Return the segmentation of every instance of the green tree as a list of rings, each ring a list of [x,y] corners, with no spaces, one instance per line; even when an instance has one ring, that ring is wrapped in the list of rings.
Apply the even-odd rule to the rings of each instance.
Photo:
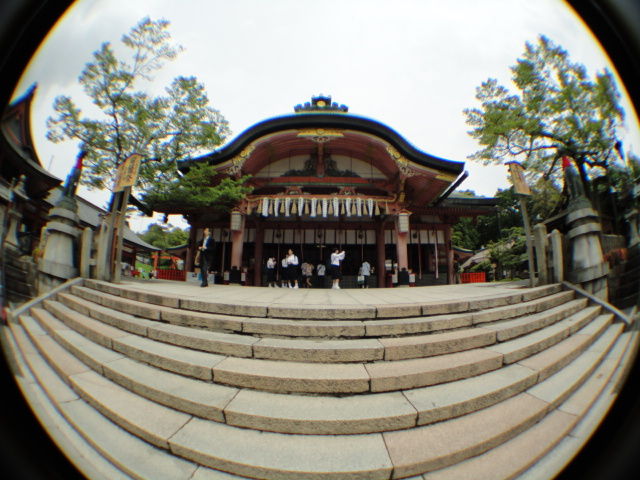
[[[140,238],[146,242],[158,248],[164,249],[177,246],[184,245],[188,242],[189,235],[188,230],[183,230],[177,227],[170,228],[170,226],[158,224],[150,224],[144,233],[140,234]]]
[[[537,44],[526,43],[525,52],[511,68],[513,82],[519,93],[512,93],[495,79],[489,78],[477,88],[476,96],[482,107],[465,109],[466,121],[473,129],[468,132],[483,148],[469,157],[487,164],[519,159],[525,168],[531,184],[535,184],[542,176],[557,185],[562,174],[560,156],[568,155],[575,160],[586,190],[590,192],[588,179],[593,176],[606,175],[616,160],[621,158],[621,144],[617,134],[624,121],[624,112],[620,105],[620,95],[611,72],[606,69],[596,74],[595,80],[590,79],[584,66],[570,61],[568,52],[544,36],[540,36]]]
[[[48,118],[47,138],[55,143],[70,140],[78,141],[80,148],[88,152],[81,182],[87,186],[101,189],[110,187],[117,166],[134,152],[143,156],[137,187],[144,190],[160,178],[172,178],[175,174],[177,162],[199,152],[212,149],[222,143],[229,132],[227,122],[219,112],[211,107],[203,85],[194,77],[176,77],[162,95],[155,96],[148,93],[152,86],[152,74],[163,67],[166,62],[174,59],[183,48],[173,44],[168,30],[169,22],[164,20],[154,21],[146,17],[121,38],[128,58],[118,58],[110,42],[103,43],[80,75],[79,80],[98,113],[96,118],[87,117],[70,97],[62,95],[54,100],[55,115]]]
[[[505,230],[501,239],[489,245],[490,255],[490,260],[496,267],[496,272],[506,272],[509,278],[514,278],[527,259],[526,240],[523,227],[512,227]]]
[[[155,184],[150,187],[142,198],[153,210],[170,213],[175,211],[180,213],[190,209],[197,209],[201,207],[207,207],[209,211],[223,212],[228,210],[252,191],[252,187],[244,185],[250,176],[245,176],[237,179],[228,177],[223,178],[217,185],[215,180],[218,173],[212,165],[204,164],[194,164],[183,176],[171,178],[167,177],[159,179]],[[180,210],[174,210],[177,206]]]

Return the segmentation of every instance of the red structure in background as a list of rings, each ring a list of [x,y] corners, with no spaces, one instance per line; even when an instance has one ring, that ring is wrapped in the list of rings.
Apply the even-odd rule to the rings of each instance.
[[[472,272],[468,273],[461,273],[461,283],[481,283],[486,282],[486,272]]]
[[[152,252],[153,264],[153,268],[156,278],[177,281],[186,281],[186,272],[184,269],[184,262],[180,257],[164,252]],[[170,267],[165,267],[159,266],[161,260],[170,260]],[[179,268],[181,261],[183,268]]]

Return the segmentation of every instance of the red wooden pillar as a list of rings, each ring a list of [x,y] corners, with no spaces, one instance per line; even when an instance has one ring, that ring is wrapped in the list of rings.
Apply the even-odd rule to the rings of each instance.
[[[230,267],[236,266],[240,271],[242,267],[242,258],[244,239],[244,234],[245,220],[243,216],[240,223],[239,228],[231,231],[231,240],[232,244],[231,257],[231,263]]]
[[[445,250],[447,265],[447,284],[454,284],[455,282],[454,261],[453,257],[454,255],[452,247],[451,236],[451,225],[446,225],[444,229],[445,243]]]
[[[384,225],[382,221],[379,221],[376,226],[376,238],[377,258],[378,288],[384,288],[386,282],[385,251],[385,238]]]
[[[263,224],[257,221],[256,226],[255,249],[254,276],[254,280],[253,284],[256,286],[261,286],[262,279],[263,261],[264,228]]]

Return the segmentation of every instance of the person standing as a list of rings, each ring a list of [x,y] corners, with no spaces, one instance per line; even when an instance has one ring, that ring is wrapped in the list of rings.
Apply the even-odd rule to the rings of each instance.
[[[275,257],[268,257],[266,265],[266,278],[267,286],[275,288],[276,286],[275,278],[276,268],[277,263]]]
[[[215,246],[213,238],[211,236],[209,228],[205,228],[203,240],[199,248],[201,252],[201,258],[200,262],[201,266],[201,274],[202,276],[201,287],[208,287],[208,280],[209,270],[212,268],[214,255],[214,250]]]
[[[324,288],[325,286],[325,275],[326,267],[323,263],[319,263],[316,268],[317,280],[317,287],[320,288]]]
[[[299,262],[298,258],[294,253],[292,249],[289,249],[286,257],[287,263],[287,268],[289,283],[289,288],[299,289],[298,280],[300,273]],[[291,284],[293,280],[293,288]]]
[[[303,287],[309,288],[313,287],[312,286],[311,280],[314,268],[314,267],[311,263],[307,262],[304,262],[301,267],[302,273],[302,274],[304,281]]]
[[[360,274],[362,275],[363,279],[363,283],[362,288],[368,288],[369,286],[369,279],[371,272],[371,266],[367,260],[364,260],[360,268]]]
[[[339,284],[342,276],[340,266],[345,257],[345,251],[341,251],[336,247],[331,255],[331,275],[333,282],[332,289],[340,289]]]
[[[282,288],[291,287],[289,279],[287,256],[285,256],[281,261],[281,286]]]

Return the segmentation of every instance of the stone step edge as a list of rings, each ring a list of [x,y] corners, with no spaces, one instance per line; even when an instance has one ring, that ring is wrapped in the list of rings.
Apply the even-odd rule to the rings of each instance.
[[[251,466],[248,460],[247,465],[234,472],[232,467],[233,473],[239,473],[243,474],[252,473],[258,474],[262,478],[280,478],[284,474],[286,478],[296,478],[286,474],[291,470],[280,471],[272,466],[271,469],[265,472],[263,465],[256,464]],[[188,443],[184,444],[185,437],[175,433],[170,441],[171,449],[176,452],[181,456],[185,456],[185,452],[189,451]],[[102,415],[106,414],[107,418],[126,430],[130,427],[131,418],[125,421],[113,415],[107,413],[111,410],[105,405],[100,410]],[[528,427],[531,420],[527,417],[524,424],[515,426],[516,432]],[[500,439],[495,441],[499,442],[508,440],[511,436],[511,432],[505,432],[500,435]],[[191,461],[202,461],[199,455],[192,456],[187,453],[186,458]],[[463,459],[457,452],[449,455],[451,457],[455,457],[456,461]],[[233,464],[233,460],[226,460],[225,469],[229,467],[229,461]],[[388,478],[381,473],[374,478]],[[301,471],[300,478],[313,478],[311,477],[306,477]],[[309,436],[304,436],[299,438],[302,440]],[[208,466],[213,467],[218,466],[209,464]],[[296,471],[290,474],[297,475]],[[100,402],[100,399],[93,400]],[[540,416],[537,412],[535,415]],[[207,464],[206,458],[204,463]]]
[[[315,364],[295,363],[302,366],[298,378],[283,376],[282,372],[278,373],[278,369],[282,368],[281,362],[270,360],[258,360],[216,356],[210,367],[215,382],[235,387],[279,392],[286,391],[294,393],[360,393],[368,391],[381,392],[425,386],[472,376],[470,363],[467,368],[464,358],[471,355],[482,359],[475,369],[482,365],[483,371],[495,370],[503,365],[504,359],[502,354],[482,349],[473,349],[452,354],[447,358],[461,363],[454,368],[438,366],[443,361],[438,357],[428,357],[424,359],[415,359],[369,364]],[[397,378],[389,368],[395,368],[394,364],[404,366],[417,362],[427,362],[426,370],[422,367],[408,375]],[[308,375],[309,365],[315,365],[313,369],[321,368],[334,377],[333,382],[329,381],[329,377],[320,378]],[[104,345],[122,354],[129,350],[128,356],[132,355],[128,347],[124,350],[117,346],[121,343],[117,339],[109,340]],[[271,371],[268,375],[255,375],[255,368],[264,368]],[[242,360],[259,363],[243,364]],[[167,368],[158,362],[152,365]],[[558,337],[552,344],[558,343],[562,338]],[[141,360],[140,356],[133,356],[134,359]],[[148,363],[148,358],[142,359]],[[286,369],[298,368],[293,366]]]
[[[511,312],[504,311],[505,307],[499,307],[485,310],[479,314],[467,313],[418,318],[414,320],[406,318],[393,319],[332,321],[314,320],[305,320],[303,325],[301,320],[222,316],[200,312],[184,311],[167,307],[148,308],[146,304],[125,305],[109,294],[99,293],[97,297],[88,289],[74,289],[69,292],[61,293],[57,295],[65,305],[80,311],[70,303],[80,304],[81,312],[103,321],[109,316],[103,309],[113,309],[120,315],[134,315],[124,312],[132,307],[138,307],[133,311],[143,318],[181,326],[200,328],[213,331],[235,332],[253,335],[269,335],[279,338],[288,336],[295,337],[317,338],[327,336],[334,338],[369,337],[391,337],[427,334],[463,328],[487,322],[487,318],[495,321],[493,311],[499,312],[506,322],[527,315],[543,315],[578,301],[568,297],[574,297],[573,292],[561,292],[527,302],[518,306],[510,306]],[[99,307],[93,312],[83,301]],[[285,330],[294,328],[294,334],[290,334]],[[565,303],[558,303],[563,297],[567,297]],[[545,302],[540,301],[544,298],[549,300]],[[127,299],[126,302],[136,302]]]
[[[284,361],[300,361],[320,363],[363,363],[382,360],[399,360],[447,354],[495,344],[498,336],[495,331],[477,327],[417,336],[405,339],[384,338],[380,339],[370,338],[340,340],[332,339],[322,339],[304,340],[296,338],[264,338],[241,335],[234,339],[235,333],[212,332],[202,333],[195,329],[180,325],[168,324],[155,324],[129,315],[128,325],[123,324],[126,320],[121,312],[116,322],[108,323],[104,312],[93,312],[95,316],[88,316],[91,312],[80,312],[69,307],[67,302],[63,303],[51,300],[45,300],[42,305],[71,328],[78,331],[77,322],[85,320],[82,329],[90,329],[93,322],[156,341],[186,348],[224,355]],[[100,343],[109,344],[109,339],[105,337]],[[97,329],[93,329],[96,336],[102,335]],[[74,319],[69,315],[76,315],[80,318]],[[66,296],[59,296],[64,302]],[[247,338],[253,338],[253,342],[249,342]]]
[[[359,319],[386,318],[400,318],[421,315],[431,315],[481,310],[490,306],[495,307],[519,303],[562,291],[562,285],[556,284],[530,288],[523,292],[510,293],[461,301],[433,301],[410,304],[404,303],[381,306],[347,306],[337,307],[317,306],[302,307],[295,305],[274,307],[261,305],[241,305],[162,295],[134,289],[121,287],[104,281],[85,279],[83,286],[131,300],[141,301],[161,306],[213,313],[241,315],[257,317],[290,318],[308,319],[310,311],[316,313],[318,318],[327,319],[342,318]]]
[[[544,469],[536,469],[535,465],[561,443],[590,412],[581,417],[577,414],[561,411],[562,403],[570,396],[595,376],[601,375],[602,367],[609,368],[604,364],[616,351],[615,345],[621,337],[617,336],[608,350],[603,352],[588,371],[588,378],[584,378],[579,386],[571,388],[568,396],[565,391],[558,399],[558,403],[552,402],[555,406],[545,417],[532,427],[499,446],[480,455],[469,458],[461,462],[439,470],[435,470],[424,475],[424,480],[456,480],[462,478],[490,478],[494,480],[504,480],[518,478],[525,472],[535,470],[539,475],[535,476],[536,480],[546,480],[556,477]],[[612,331],[621,334],[621,324],[611,325]]]
[[[408,402],[417,412],[415,423],[417,425],[423,425],[427,423],[431,423],[436,421],[440,421],[449,418],[453,418],[452,416],[446,417],[436,415],[432,415],[429,421],[423,421],[424,417],[429,417],[428,412],[421,411],[407,395],[411,395],[411,390],[402,392],[404,397]],[[114,374],[106,374],[107,371],[113,370],[113,367],[109,367],[109,365],[103,365],[102,368],[98,369],[98,373],[105,375],[109,378],[122,386],[122,380],[118,381],[118,378],[114,378]],[[518,393],[522,390],[530,387],[538,381],[531,383],[530,381],[526,381],[521,387],[516,389],[509,394],[513,395]],[[198,415],[198,413],[191,410],[184,410],[179,408],[173,403],[167,403],[159,402],[162,404],[169,407],[183,411],[186,413]],[[457,405],[455,411],[457,412],[455,416],[467,413],[471,410],[462,405]],[[221,415],[224,415],[225,421],[232,425],[237,425],[237,421],[234,423],[230,423],[226,420],[228,412],[229,403],[221,409]],[[137,388],[136,393],[152,400],[157,401],[155,398],[152,398],[139,391],[143,392],[148,391],[148,388]],[[498,401],[504,400],[504,398],[499,399],[495,399],[491,402],[482,404],[482,408],[490,405]],[[539,371],[537,374],[534,370],[526,369],[532,371],[531,376],[534,377],[539,378]],[[313,433],[308,431],[294,432],[287,430],[283,433]],[[236,410],[235,415],[243,415],[242,411],[238,412]],[[468,399],[467,403],[471,403],[475,401],[475,399]],[[249,425],[243,424],[238,425],[243,426],[247,428],[251,428]],[[330,434],[335,432],[326,431],[321,434]],[[447,406],[439,406],[440,410]],[[414,425],[408,425],[407,428],[410,428]],[[348,432],[351,433],[364,433],[362,432]],[[288,420],[286,419],[280,421],[286,422]],[[279,394],[274,394],[272,395],[276,396]],[[43,351],[42,354],[46,354]],[[70,352],[69,355],[73,355]]]
[[[130,322],[139,327],[123,329],[121,324],[110,324],[111,328],[176,346],[237,357],[282,361],[326,363],[365,363],[382,360],[393,361],[430,357],[490,346],[498,344],[498,337],[495,330],[478,327],[466,330],[469,335],[464,335],[465,330],[461,329],[454,331],[394,339],[380,339],[332,340],[332,345],[322,340],[315,340],[306,343],[295,338],[278,340],[258,338],[254,343],[250,344],[243,340],[233,349],[233,334],[219,334],[226,337],[210,339],[211,346],[207,346],[205,340],[192,329],[180,326],[156,326],[148,321],[129,316]],[[52,310],[60,316],[60,307],[76,312],[64,304],[45,299],[43,303],[46,309]],[[94,313],[94,317],[88,317],[85,313],[77,312],[79,316],[88,318],[90,328],[91,321],[105,324],[105,316]],[[75,320],[69,321],[65,312],[60,319],[76,331]],[[115,340],[106,336],[100,343],[108,346]],[[424,345],[412,340],[424,339]],[[318,350],[313,349],[314,342],[318,344]],[[342,341],[346,344],[344,349],[339,345]],[[119,314],[119,323],[125,314]],[[527,335],[540,330],[531,330]],[[554,324],[563,321],[561,317]],[[322,348],[323,343],[330,348]],[[302,355],[308,358],[297,358]],[[561,309],[562,305],[554,308]],[[307,357],[313,353],[312,358]]]
[[[68,460],[82,475],[93,480],[125,480],[130,478],[120,469],[91,445],[75,428],[68,418],[60,412],[57,406],[32,372],[22,352],[15,342],[15,333],[6,328],[9,338],[5,338],[5,329],[2,325],[2,347],[9,364],[17,364],[20,371],[13,371],[12,373],[25,401],[29,406],[35,417],[48,434],[55,447],[59,448]],[[28,371],[28,375],[33,378],[33,383],[24,378],[25,370]],[[24,329],[18,324],[12,321],[11,328]]]
[[[604,420],[617,398],[620,385],[630,380],[628,376],[631,367],[636,360],[640,346],[640,332],[631,330],[623,333],[617,341],[627,341],[626,345],[616,368],[603,389],[582,418],[577,423],[567,437],[553,448],[526,471],[519,476],[517,480],[544,480],[557,477],[561,473],[586,445]],[[580,429],[579,436],[573,433]]]
[[[44,397],[81,440],[97,454],[96,458],[103,459],[105,464],[113,467],[108,475],[88,474],[86,478],[93,480],[130,480],[134,478],[152,478],[156,479],[193,478],[197,470],[201,468],[198,464],[178,457],[168,450],[153,445],[119,425],[94,408],[74,391],[44,359],[42,360],[46,368],[51,370],[50,375],[56,378],[76,399],[64,402],[56,402],[49,392],[49,388],[40,384],[45,378],[40,374],[33,373],[34,380],[42,389]],[[109,444],[113,444],[111,436],[119,436],[119,440],[124,442],[135,451],[126,450],[115,453]],[[103,432],[106,426],[110,431],[108,438],[98,438],[94,435],[96,431]],[[87,462],[85,458],[76,456],[68,458],[74,461]],[[36,348],[25,332],[26,341],[30,343],[31,348]],[[97,419],[102,428],[97,430],[93,419]],[[121,461],[123,455],[128,457],[126,464]],[[231,477],[240,480],[251,480],[244,477]],[[26,368],[31,372],[33,368],[27,364]],[[140,450],[143,450],[146,455],[141,455]],[[146,461],[140,462],[143,457]],[[220,471],[221,475],[227,475]],[[153,469],[157,470],[150,474]],[[22,329],[20,325],[16,327]]]

